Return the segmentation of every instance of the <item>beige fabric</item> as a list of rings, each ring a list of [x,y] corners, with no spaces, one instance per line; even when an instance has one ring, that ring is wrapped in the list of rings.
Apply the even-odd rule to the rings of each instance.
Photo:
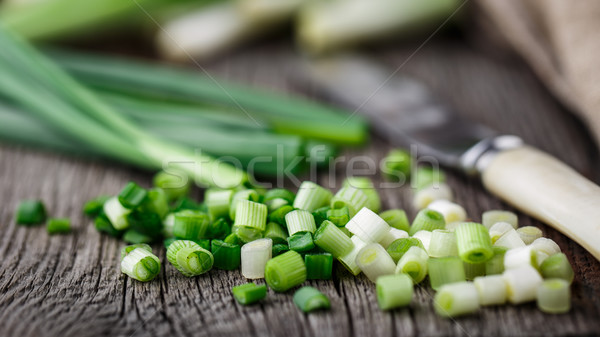
[[[588,124],[598,144],[600,144],[600,0],[476,0],[478,5],[493,22],[498,31],[530,65],[538,75],[556,95]]]

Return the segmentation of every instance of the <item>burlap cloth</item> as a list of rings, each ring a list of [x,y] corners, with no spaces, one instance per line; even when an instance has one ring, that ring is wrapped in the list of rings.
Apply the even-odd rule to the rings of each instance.
[[[525,59],[538,75],[563,103],[580,116],[588,126],[596,141],[600,146],[600,0],[475,0],[477,6],[501,36]]]

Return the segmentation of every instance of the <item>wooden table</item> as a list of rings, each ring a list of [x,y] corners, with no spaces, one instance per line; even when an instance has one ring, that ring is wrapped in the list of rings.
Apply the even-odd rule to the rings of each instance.
[[[428,286],[419,286],[410,308],[383,313],[377,307],[373,284],[363,276],[355,278],[338,266],[332,281],[307,282],[331,297],[332,311],[304,315],[293,305],[291,293],[279,294],[269,292],[267,299],[258,305],[243,308],[232,299],[231,287],[245,282],[238,272],[212,271],[207,275],[190,279],[183,277],[165,262],[165,250],[159,243],[153,247],[165,266],[156,280],[143,284],[124,277],[119,270],[119,252],[124,243],[99,234],[79,210],[86,200],[100,194],[116,194],[127,181],[134,180],[147,185],[152,174],[114,165],[91,162],[9,146],[1,146],[0,156],[0,336],[93,336],[98,335],[217,336],[443,336],[447,335],[488,336],[533,336],[600,335],[600,263],[579,246],[556,231],[520,213],[520,225],[537,225],[568,255],[576,274],[573,290],[572,312],[562,315],[546,315],[537,310],[534,304],[484,308],[475,315],[453,320],[436,317],[431,304],[433,292]],[[421,79],[462,114],[505,132],[521,136],[528,142],[556,156],[598,182],[598,153],[584,127],[560,106],[519,60],[494,60],[473,50],[461,41],[430,41],[401,70]],[[209,65],[212,74],[277,90],[294,91],[300,89],[290,81],[292,48],[284,43],[273,43],[250,49]],[[52,215],[70,217],[76,229],[72,235],[50,237],[43,227],[28,228],[15,226],[13,213],[18,201],[25,198],[43,198]],[[448,179],[456,195],[456,201],[464,206],[472,219],[480,221],[482,211],[509,207],[484,191],[479,181],[450,172]],[[405,207],[412,216],[410,189],[381,190],[384,208]],[[369,147],[346,151],[345,155],[366,154],[380,160],[389,147],[376,136]],[[396,65],[402,64],[418,45],[408,43],[397,50],[385,52],[385,59]],[[303,88],[306,95],[315,95],[314,90]]]

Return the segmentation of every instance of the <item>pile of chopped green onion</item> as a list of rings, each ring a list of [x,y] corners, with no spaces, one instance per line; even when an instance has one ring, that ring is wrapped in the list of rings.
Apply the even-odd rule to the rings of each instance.
[[[382,311],[410,305],[415,285],[427,281],[437,293],[434,300],[436,313],[447,318],[475,312],[481,306],[537,301],[540,310],[550,313],[566,312],[570,307],[570,286],[574,275],[571,265],[556,243],[529,227],[518,227],[518,218],[514,213],[494,210],[483,213],[484,224],[468,221],[464,209],[450,200],[431,198],[432,208],[422,208],[410,224],[405,212],[399,209],[374,211],[367,205],[381,205],[381,200],[369,177],[349,177],[336,194],[310,181],[303,182],[296,193],[279,188],[269,190],[240,187],[232,189],[206,189],[202,204],[189,199],[189,186],[172,184],[179,178],[161,171],[154,179],[154,188],[145,189],[130,181],[116,197],[100,197],[85,204],[84,211],[94,217],[97,230],[123,239],[132,245],[124,249],[135,253],[123,254],[122,272],[139,281],[150,281],[161,269],[148,244],[162,240],[167,248],[167,261],[184,276],[191,277],[209,272],[211,268],[226,270],[240,270],[242,276],[249,280],[264,279],[265,284],[248,283],[234,287],[232,296],[243,305],[255,303],[267,295],[267,287],[277,292],[284,292],[299,287],[307,280],[331,280],[335,259],[353,275],[363,274],[376,285],[377,300]],[[305,287],[295,292],[294,301],[304,312],[329,308],[329,299],[315,288]],[[442,186],[444,182],[429,180],[415,194],[434,185]],[[430,169],[421,169],[415,174],[432,177]]]

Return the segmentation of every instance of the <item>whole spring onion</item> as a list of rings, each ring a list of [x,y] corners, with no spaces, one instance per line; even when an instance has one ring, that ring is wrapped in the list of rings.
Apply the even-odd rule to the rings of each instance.
[[[460,282],[443,285],[436,294],[434,300],[434,306],[436,313],[441,316],[446,317],[454,317],[472,313],[479,309],[479,302],[478,293],[474,284],[470,282]]]
[[[121,271],[125,274],[132,278],[142,282],[146,282],[155,278],[160,273],[160,259],[144,248],[136,248],[127,254],[121,261]]]
[[[326,296],[314,287],[305,286],[301,288],[294,293],[293,300],[296,305],[304,312],[311,312],[317,310],[330,308],[330,302],[327,296]]]
[[[306,279],[307,275],[306,267],[303,259],[301,255],[294,251],[290,251],[273,258],[267,262],[265,269],[265,280],[269,286],[269,287],[278,292],[283,292],[303,283]]]
[[[381,276],[394,274],[396,267],[395,263],[386,251],[380,244],[374,243],[370,243],[362,248],[358,253],[356,257],[356,264],[360,269],[372,282],[376,282],[377,278]]]
[[[212,267],[214,263],[214,258],[211,252],[201,247],[195,242],[187,240],[176,240],[169,245],[166,255],[169,262],[179,271],[185,276],[190,277],[200,275],[209,271]]]
[[[408,276],[404,274],[398,274],[396,275],[390,275],[382,276],[377,279],[376,286],[377,299],[379,307],[383,310],[388,310],[408,305],[411,301],[413,296],[413,280]]]
[[[253,279],[264,278],[265,270],[265,266],[268,260],[270,260],[272,256],[272,247],[273,243],[271,239],[266,238],[257,240],[247,243],[241,247],[241,272],[244,277],[248,279]]]
[[[199,154],[177,145],[157,139],[124,117],[72,78],[56,65],[25,42],[4,29],[0,27],[0,42],[4,47],[0,55],[0,64],[3,74],[0,84],[0,90],[3,96],[15,104],[24,108],[33,115],[45,121],[54,128],[110,156],[147,167],[157,168],[162,166],[164,160],[178,160],[173,165],[179,167],[201,184],[223,186],[227,187],[236,186],[246,179],[246,175],[240,170],[216,161],[211,157]],[[202,170],[181,164],[182,161],[196,163]]]
[[[264,285],[257,285],[254,283],[248,283],[242,285],[236,286],[232,288],[232,293],[234,297],[239,304],[245,305],[249,305],[253,304],[266,297],[267,291],[267,287]]]
[[[370,243],[378,243],[386,236],[390,229],[390,226],[380,217],[376,213],[365,207],[364,207],[350,219],[346,227],[351,233],[359,237],[364,241]]]
[[[463,223],[455,229],[459,255],[463,261],[470,263],[480,263],[489,260],[493,255],[491,240],[488,232],[483,225],[475,223]]]
[[[38,200],[27,200],[19,203],[16,212],[16,223],[20,225],[31,225],[43,223],[46,219],[46,212],[44,204]]]

